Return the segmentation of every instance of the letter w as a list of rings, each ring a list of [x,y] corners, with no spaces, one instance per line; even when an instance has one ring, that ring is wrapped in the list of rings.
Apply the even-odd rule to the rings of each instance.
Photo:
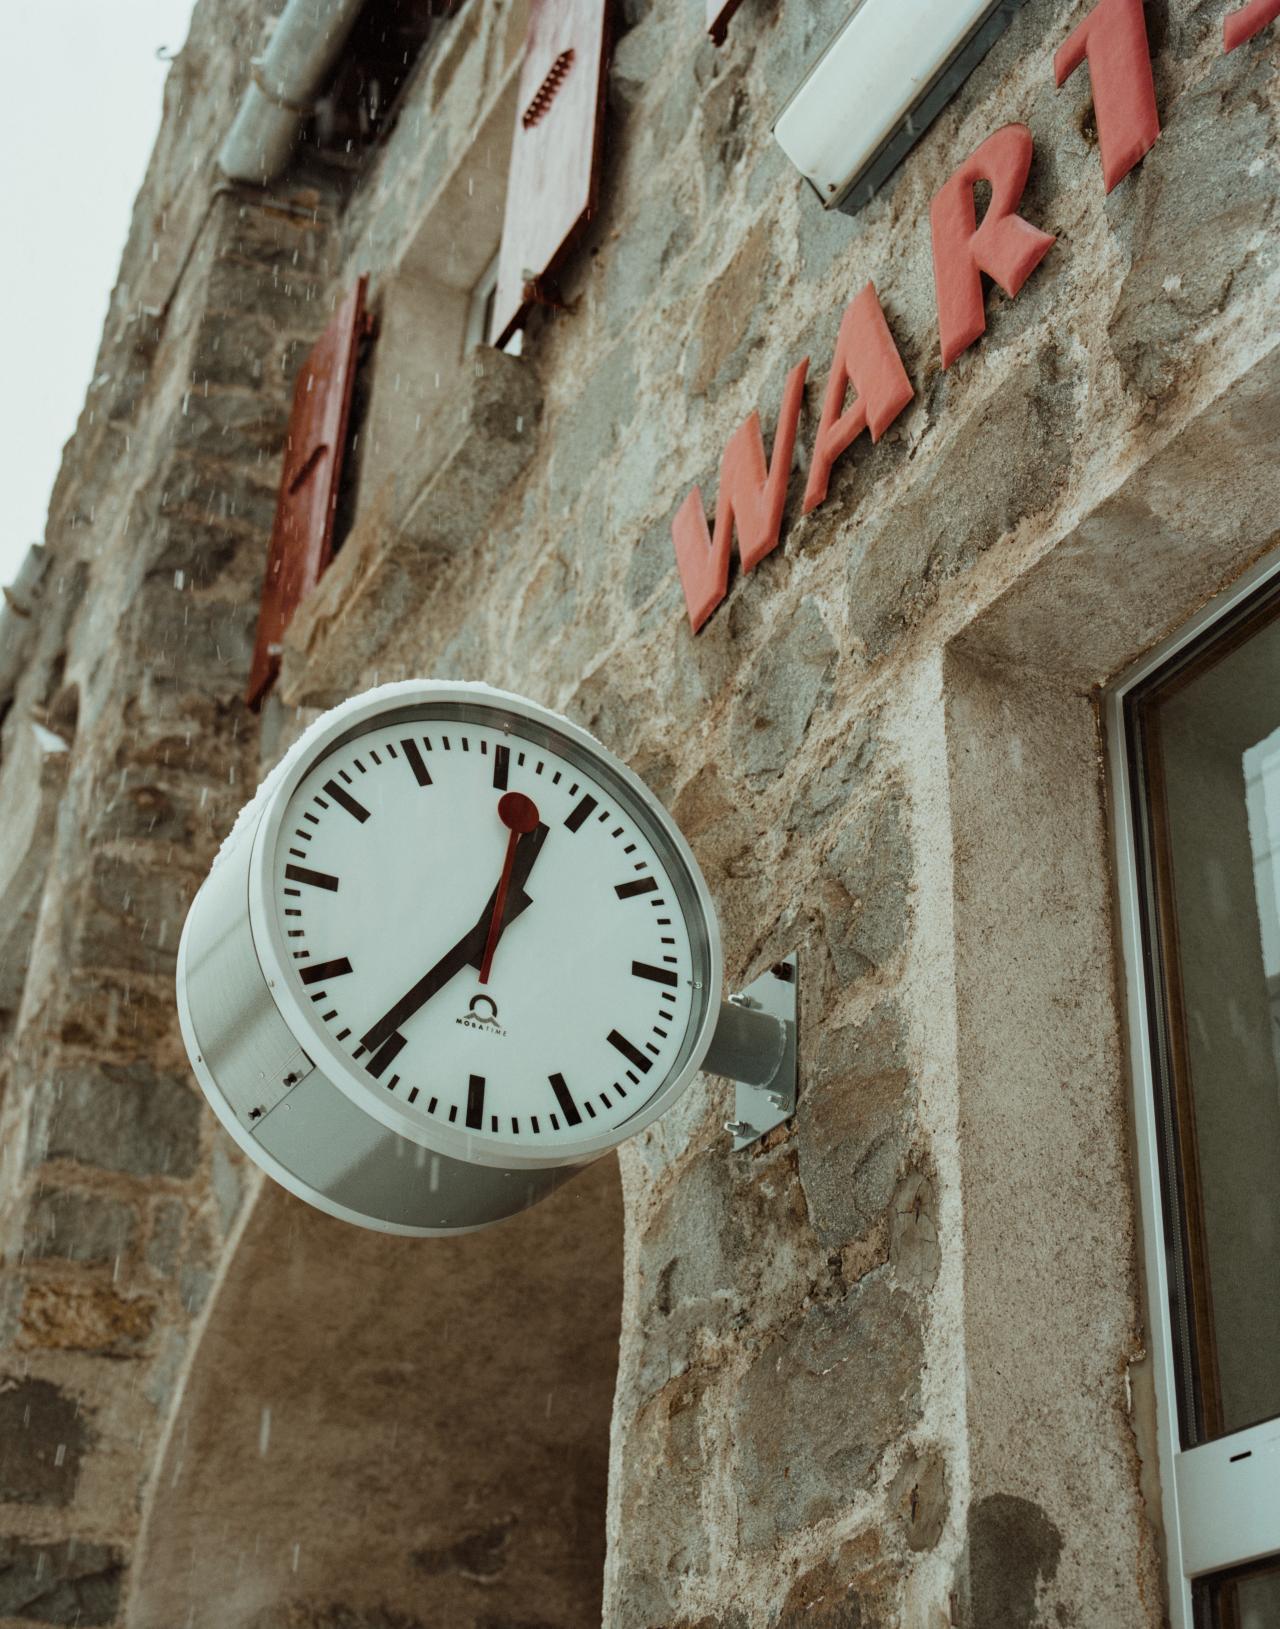
[[[753,412],[730,439],[721,462],[714,536],[708,529],[701,490],[695,487],[674,517],[671,531],[692,630],[697,633],[727,593],[731,542],[736,528],[742,570],[749,572],[778,545],[808,362],[807,358],[792,369],[787,379],[770,463],[767,467],[758,412]]]

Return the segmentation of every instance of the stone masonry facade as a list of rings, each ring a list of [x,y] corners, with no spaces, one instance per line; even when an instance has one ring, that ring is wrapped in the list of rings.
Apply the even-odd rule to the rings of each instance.
[[[388,139],[354,172],[302,157],[266,192],[220,182],[213,161],[272,7],[261,0],[199,0],[113,298],[96,375],[50,505],[47,571],[0,743],[0,811],[31,795],[19,769],[33,720],[63,740],[26,970],[0,1053],[0,1624],[427,1629],[1158,1629],[1165,1591],[1113,917],[1098,690],[1273,544],[1280,363],[1276,356],[1277,31],[1223,54],[1223,0],[1154,0],[1145,7],[1163,133],[1137,169],[1105,195],[1087,73],[1055,90],[1051,57],[1092,0],[1032,0],[877,200],[855,217],[824,213],[769,135],[776,112],[849,9],[848,0],[745,0],[719,50],[704,37],[702,0],[617,0],[599,207],[563,278],[563,309],[534,311],[520,355],[460,354],[399,467],[359,495],[340,553],[289,629],[280,684],[259,718],[242,705],[294,374],[338,299],[365,272],[384,335],[416,263],[423,220],[447,220],[483,124],[509,88],[526,17],[518,0],[469,0],[434,43]],[[268,1454],[254,1401],[247,1459],[223,1451],[230,1397],[282,1362],[295,1337],[258,1299],[315,1312],[296,1340],[324,1345],[326,1253],[348,1248],[257,1179],[203,1107],[176,1029],[173,966],[184,911],[242,800],[316,710],[376,682],[417,675],[484,680],[565,710],[635,767],[675,814],[710,882],[735,989],[793,950],[800,954],[801,1090],[797,1116],[742,1156],[728,1154],[726,1083],[704,1076],[660,1123],[495,1240],[553,1265],[510,1296],[491,1246],[362,1239],[342,1293],[395,1304],[409,1365],[438,1282],[484,1265],[492,1350],[529,1349],[530,1419],[478,1427],[449,1469],[448,1410],[397,1438],[399,1357],[368,1351],[361,1433],[343,1430],[339,1368],[276,1501],[313,1476],[342,1489],[297,1539],[257,1486]],[[989,291],[986,335],[946,371],[939,357],[928,205],[952,171],[994,130],[1019,121],[1036,148],[1021,212],[1057,242],[1015,300]],[[782,542],[692,636],[671,543],[671,517],[696,483],[712,507],[723,446],[756,408],[770,447],[785,377],[811,358]],[[837,462],[826,504],[801,516],[805,472],[840,317],[873,278],[916,396],[877,446],[862,438]],[[582,1375],[581,1429],[558,1460],[555,1391]],[[554,1476],[520,1490],[520,1444],[543,1465],[580,1468],[563,1509]],[[533,1301],[561,1308],[540,1357],[524,1322]],[[373,346],[374,404],[398,362]],[[404,1542],[378,1544],[384,1494]]]

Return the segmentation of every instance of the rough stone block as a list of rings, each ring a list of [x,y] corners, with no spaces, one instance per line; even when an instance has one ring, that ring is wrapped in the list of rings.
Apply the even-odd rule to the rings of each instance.
[[[106,790],[106,802],[96,810],[92,824],[92,836],[99,841],[128,840],[164,841],[185,845],[191,840],[195,821],[180,794],[173,789],[151,784],[135,784]]]
[[[48,1624],[73,1625],[81,1629],[112,1624],[119,1609],[126,1567],[124,1555],[115,1547],[72,1540],[55,1544],[31,1543],[8,1537],[0,1539],[0,1616]]]
[[[194,390],[207,386],[255,390],[270,380],[267,369],[278,342],[278,336],[268,323],[249,313],[242,312],[232,319],[220,313],[204,316],[196,329],[190,364],[190,381]]]
[[[287,405],[260,392],[255,394],[194,388],[185,395],[179,412],[172,421],[172,443],[183,450],[229,462],[256,466],[279,455],[283,448],[288,417]]]
[[[84,1263],[113,1263],[130,1249],[136,1217],[129,1206],[100,1194],[59,1189],[43,1189],[36,1196],[27,1215],[24,1248],[27,1258],[52,1257]]]
[[[221,258],[211,266],[207,287],[207,311],[234,319],[247,310],[277,329],[311,329],[318,335],[332,311],[322,284],[306,271],[291,267],[261,266],[242,261]]]
[[[31,1281],[26,1286],[21,1307],[18,1343],[24,1349],[77,1351],[123,1357],[135,1355],[147,1341],[155,1321],[155,1304],[147,1299],[122,1297],[109,1285],[82,1279],[70,1281]]]
[[[889,784],[841,830],[823,862],[820,891],[830,953],[839,979],[847,983],[885,969],[905,950],[910,926],[910,900],[913,883],[912,858],[901,791]]]
[[[907,1063],[905,1030],[896,1006],[885,1003],[864,1022],[815,1035],[810,1082],[800,1097],[797,1115],[797,1140],[800,1176],[815,1229],[824,1247],[840,1249],[878,1221],[893,1200],[911,1144],[912,1079]]]
[[[776,1615],[770,1619],[769,1629],[898,1629],[902,1622],[898,1602],[898,1570],[882,1552],[878,1535],[873,1531],[846,1542],[832,1555],[796,1578]]]
[[[872,1485],[880,1459],[892,1443],[912,1428],[920,1415],[920,1380],[923,1352],[919,1316],[912,1300],[877,1274],[863,1280],[840,1301],[814,1304],[764,1345],[738,1390],[734,1413],[734,1434],[741,1447],[742,1539],[749,1548],[773,1549],[779,1539],[833,1516],[848,1505],[851,1493]]]
[[[1060,368],[1058,353],[1047,345],[1006,371],[976,375],[985,396],[950,406],[939,434],[930,437],[928,461],[917,459],[918,473],[909,491],[893,504],[881,504],[868,513],[847,553],[849,629],[870,660],[884,656],[905,630],[915,625],[936,601],[941,585],[968,569],[988,548],[1054,503],[1065,482],[1079,438],[1076,431],[1078,410],[1073,379]]]
[[[936,1198],[932,1182],[918,1170],[907,1174],[894,1197],[890,1233],[890,1257],[898,1283],[921,1293],[928,1293],[936,1281],[941,1259],[937,1222]]]
[[[227,473],[183,453],[177,453],[170,460],[160,480],[159,514],[162,519],[172,517],[192,520],[206,524],[233,523],[261,537],[264,563],[276,507],[275,485],[228,478]]]
[[[640,1629],[673,1621],[683,1579],[705,1570],[710,1558],[710,1537],[700,1506],[702,1485],[709,1472],[702,1447],[710,1376],[697,1372],[677,1376],[641,1408],[630,1427],[625,1451],[619,1461],[622,1479],[618,1494],[622,1525],[629,1536],[625,1564],[616,1581],[613,1617],[620,1629]]]
[[[182,924],[196,887],[196,879],[154,864],[128,860],[103,852],[93,856],[85,905],[76,927],[75,960],[77,965],[149,973],[170,974],[174,965]]]
[[[258,615],[258,605],[206,600],[179,589],[174,582],[153,582],[135,597],[122,630],[151,677],[213,693],[242,689],[248,673]]]
[[[790,766],[816,711],[829,705],[837,651],[817,601],[807,596],[789,618],[766,643],[741,677],[739,696],[730,718],[730,744],[736,766],[747,776],[780,775]]]
[[[639,1265],[646,1346],[637,1385],[642,1393],[653,1389],[664,1377],[694,1361],[707,1337],[749,1322],[763,1328],[793,1302],[795,1283],[812,1281],[822,1273],[823,1261],[809,1223],[793,1151],[786,1148],[761,1158],[730,1157],[724,1143],[689,1161],[679,1172],[640,1240]]]
[[[183,1079],[140,1062],[126,1065],[107,1064],[65,1069],[44,1086],[36,1102],[32,1132],[32,1162],[65,1158],[139,1176],[167,1175],[185,1178],[195,1171],[199,1153],[201,1108],[194,1088]]]
[[[84,1454],[93,1441],[78,1400],[47,1380],[8,1376],[0,1380],[0,1502],[64,1506],[73,1498]]]
[[[1197,371],[1204,328],[1227,304],[1257,290],[1269,275],[1269,259],[1259,248],[1273,237],[1278,205],[1274,173],[1257,159],[1274,144],[1272,117],[1268,104],[1274,63],[1262,55],[1243,72],[1244,60],[1220,59],[1204,87],[1179,99],[1177,112],[1128,184],[1125,215],[1131,260],[1108,325],[1108,337],[1129,388],[1154,402]]]
[[[902,1524],[907,1547],[916,1553],[930,1549],[938,1542],[945,1524],[948,1504],[944,1459],[938,1449],[931,1447],[909,1454],[890,1487],[889,1499]]]
[[[553,519],[558,519],[574,507],[590,485],[599,480],[601,469],[628,428],[635,413],[638,382],[635,359],[628,344],[622,344],[606,354],[554,420],[551,439],[552,455],[547,480],[547,499]]]

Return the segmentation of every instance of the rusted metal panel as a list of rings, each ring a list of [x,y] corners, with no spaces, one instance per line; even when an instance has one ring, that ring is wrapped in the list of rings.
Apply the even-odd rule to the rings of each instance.
[[[296,382],[246,701],[257,708],[278,673],[282,636],[300,602],[318,581],[332,557],[334,515],[342,469],[359,342],[366,326],[365,305],[368,278],[362,276],[340,305],[307,357]]]
[[[541,299],[555,304],[555,293],[548,285],[578,227],[594,212],[599,171],[610,18],[610,0],[533,0],[520,82],[491,337],[492,343],[504,344],[521,324],[530,306]]]
[[[718,46],[724,43],[729,22],[741,4],[743,0],[706,0],[706,22],[707,30],[714,44]]]

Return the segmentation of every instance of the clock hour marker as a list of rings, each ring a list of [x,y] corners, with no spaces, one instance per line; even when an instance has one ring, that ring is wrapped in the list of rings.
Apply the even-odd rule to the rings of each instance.
[[[336,876],[301,866],[291,864],[286,866],[285,875],[287,879],[330,891],[337,891],[339,887],[339,880]]]
[[[577,832],[597,806],[597,800],[588,794],[583,798],[564,822],[565,827],[571,831]]]
[[[431,778],[421,753],[416,742],[411,739],[403,739],[401,744],[406,760],[409,764],[417,782],[421,786],[430,786]]]
[[[376,1078],[381,1075],[406,1044],[406,1038],[398,1033],[393,1033],[369,1058],[365,1068]]]
[[[658,967],[638,961],[632,961],[632,972],[634,976],[644,978],[668,986],[674,987],[678,985],[678,978],[676,974],[668,969]]]
[[[581,1123],[582,1117],[562,1075],[552,1074],[549,1079],[562,1112],[568,1125],[575,1126]]]
[[[648,1072],[652,1066],[652,1061],[642,1052],[615,1029],[609,1033],[607,1040],[640,1071]]]
[[[353,970],[351,962],[345,957],[331,961],[317,964],[305,969],[299,969],[299,975],[303,983],[308,985],[320,982],[330,978],[350,974]]]
[[[656,891],[658,886],[656,878],[646,877],[615,886],[615,892],[620,899],[628,899]]]
[[[466,1124],[471,1130],[482,1130],[486,1078],[471,1074],[469,1082],[466,1116]]]
[[[509,759],[509,748],[504,745],[497,745],[494,752],[493,781],[494,788],[505,790],[508,785]]]
[[[325,782],[324,789],[335,801],[358,821],[362,823],[369,818],[369,811],[334,781]]]

